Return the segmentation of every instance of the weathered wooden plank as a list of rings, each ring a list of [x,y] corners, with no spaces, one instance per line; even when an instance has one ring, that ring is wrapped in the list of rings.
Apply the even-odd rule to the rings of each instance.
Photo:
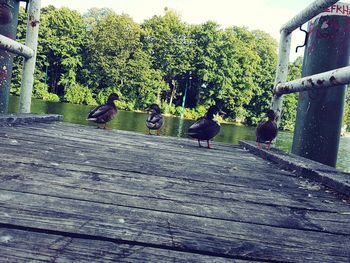
[[[125,132],[118,130],[98,130],[77,125],[72,127],[62,126],[41,125],[42,129],[38,126],[16,127],[22,133],[37,134],[39,133],[48,138],[59,138],[76,139],[80,141],[89,141],[93,142],[96,138],[99,142],[113,143],[117,145],[119,144],[130,145],[131,141],[134,147],[144,147],[144,143],[149,144],[149,146],[156,146],[166,150],[170,148],[179,151],[186,151],[189,149],[197,149],[196,144],[194,141],[182,138],[169,137],[161,136],[162,137],[155,136],[151,136],[130,132]],[[200,150],[209,155],[214,153],[215,149],[208,151],[205,147]],[[217,144],[221,147],[226,147],[229,152],[231,148],[238,147],[233,145],[229,147],[225,144]],[[190,147],[182,149],[178,143],[184,143]],[[135,138],[140,138],[140,141],[135,141]],[[11,128],[7,130],[11,132]],[[5,128],[3,132],[6,132]]]
[[[300,191],[299,194],[284,192],[280,189],[286,190],[283,186],[278,186],[277,191],[273,192],[275,188],[271,188],[266,190],[254,189],[242,186],[230,189],[224,185],[219,185],[215,188],[207,191],[201,194],[208,195],[209,193],[211,197],[219,197],[227,199],[240,200],[270,204],[303,207],[307,204],[309,208],[314,209],[317,207],[324,210],[333,209],[334,205],[327,203],[323,203],[319,200],[315,198],[310,198],[313,194],[317,195],[317,191],[312,191],[312,195],[304,191]],[[42,165],[49,163],[57,167],[60,162],[62,167],[62,168],[72,170],[71,166],[75,166],[75,170],[81,170],[86,172],[88,167],[94,171],[98,171],[103,167],[108,168],[115,173],[115,164],[108,160],[94,158],[88,165],[83,157],[81,160],[74,160],[69,156],[64,155],[62,156],[55,155],[54,161],[47,153],[40,154],[39,159],[33,159],[29,153],[20,154],[22,149],[13,148],[11,156],[21,154],[19,157],[19,162],[36,163]],[[133,165],[133,161],[127,162],[121,161],[116,165],[118,166],[117,171],[145,172],[145,171],[150,173],[148,174],[157,176],[159,171],[153,171],[145,164],[139,162],[139,163]],[[201,178],[204,171],[200,173],[186,173],[186,169],[174,172],[171,168],[165,167],[160,169],[163,174],[169,171],[168,177],[172,177],[176,174],[193,175],[191,179]],[[215,178],[215,182],[217,183],[221,180],[223,181],[232,179],[224,173],[216,176],[213,173],[212,178]],[[7,160],[7,157],[0,153],[0,157],[4,160]],[[329,201],[330,195],[328,197],[324,196],[322,200],[326,200]],[[13,161],[13,157],[10,157],[9,161]],[[258,200],[256,197],[257,193],[259,196]],[[169,189],[166,194],[169,195]],[[97,164],[97,167],[93,166]]]
[[[105,135],[104,131],[98,131],[94,129],[89,129],[91,130],[77,128],[76,126],[72,126],[76,128],[75,129],[73,133],[73,137],[74,135],[75,134],[80,132],[78,131],[85,131],[85,133],[83,132],[83,134],[88,133],[85,135],[88,136],[88,139],[92,139],[90,138],[95,136],[91,136],[92,131],[96,132],[96,136],[97,136],[102,133],[102,139],[107,138],[109,138],[110,141],[108,141],[109,145],[107,146],[112,147],[113,147],[113,141],[115,144],[115,141],[111,140],[111,136],[105,136],[104,133]],[[166,138],[166,140],[162,141],[162,144],[157,144],[156,147],[158,147],[162,145],[169,140],[178,140],[180,139],[172,138]],[[225,154],[228,150],[228,152],[232,152],[232,147],[226,147],[222,154]],[[161,137],[153,137],[151,141],[153,142],[150,144],[154,144],[154,140],[156,140],[160,138]],[[266,173],[269,174],[269,171],[265,171],[263,170],[261,174],[263,175],[261,176],[265,176],[264,172],[268,172]],[[258,169],[260,169],[260,167],[255,163],[255,167]],[[101,138],[99,137],[98,136],[99,141],[98,144],[101,144]],[[149,138],[152,136],[143,136],[144,138]],[[45,128],[44,131],[48,134],[50,134]],[[78,143],[77,145],[75,141],[75,145],[79,150]],[[125,137],[124,135],[131,135],[128,133],[126,133],[122,135]],[[136,135],[132,133],[131,133],[134,139]],[[127,150],[129,151],[136,147],[133,145],[134,147]],[[251,156],[247,157],[250,158],[254,158],[256,161],[256,158]],[[137,138],[138,137],[142,136],[142,135],[137,134]],[[245,168],[241,166],[240,169],[244,169]],[[231,154],[231,159],[234,158]],[[35,129],[36,131],[37,127],[36,127],[32,129]],[[237,154],[237,149],[235,149],[236,151],[236,156]],[[66,133],[67,131],[67,127],[65,131]],[[168,147],[171,145],[165,145]],[[221,148],[224,145],[220,145]],[[162,152],[162,156],[164,153],[165,152]],[[234,169],[237,167],[233,166]],[[66,138],[70,139],[70,137],[68,137]],[[221,153],[220,155],[219,159],[221,157]],[[156,150],[160,150],[162,149],[158,149]],[[241,156],[238,157],[242,158]],[[41,131],[40,128],[39,131]],[[81,134],[78,135],[81,136]],[[89,142],[92,143],[92,141]],[[145,146],[144,143],[143,146]],[[169,151],[169,149],[166,150]],[[216,156],[216,154],[213,155]],[[179,163],[179,162],[180,161],[176,162]],[[211,153],[213,152],[212,150]]]
[[[220,166],[215,163],[220,162],[223,156],[218,156],[214,154],[209,155],[206,149],[203,153],[200,148],[194,148],[196,152],[193,152],[193,147],[188,147],[191,152],[184,152],[182,151],[178,153],[168,149],[160,149],[157,144],[150,147],[151,143],[142,143],[142,147],[137,147],[136,142],[134,145],[114,144],[111,142],[104,144],[99,140],[87,140],[83,141],[73,140],[70,138],[61,138],[59,139],[50,137],[46,137],[42,134],[33,135],[25,134],[19,134],[10,138],[4,138],[10,143],[19,145],[16,146],[22,146],[21,143],[23,141],[23,146],[27,145],[24,140],[28,140],[27,144],[31,144],[34,148],[36,143],[40,144],[43,140],[52,146],[49,149],[53,150],[62,146],[71,147],[74,142],[74,148],[78,151],[89,151],[87,144],[91,150],[95,150],[96,154],[102,152],[113,154],[117,150],[122,154],[133,152],[137,153],[139,155],[149,154],[153,148],[158,151],[152,152],[156,158],[161,155],[166,157],[170,156],[170,160],[174,159],[175,161],[182,160],[190,154],[192,158],[206,159],[206,162],[215,166],[220,170]],[[258,165],[264,164],[266,162],[261,161],[246,151],[237,149],[235,155],[228,155],[225,157],[238,161],[238,159],[245,158],[243,155],[247,156],[248,158],[256,161]],[[21,142],[15,140],[19,138],[23,140]],[[185,149],[184,147],[179,149]],[[225,152],[221,153],[225,155]]]
[[[62,115],[50,114],[41,115],[33,114],[1,114],[0,117],[0,126],[8,126],[24,124],[41,123],[49,123],[63,120],[63,116]]]
[[[224,172],[230,172],[230,169],[237,170],[238,168],[235,166],[231,166],[226,164],[222,165],[218,165],[214,166],[215,170],[217,170],[213,172],[213,177],[218,178],[218,176],[221,181],[223,180],[217,175],[220,173],[220,169]],[[177,167],[179,163],[183,163],[183,160],[173,160],[173,163],[166,162],[167,166],[171,165],[170,169],[171,168],[175,165]],[[119,150],[117,154],[115,153],[117,152],[106,151],[111,155],[116,155],[118,156],[123,153]],[[238,174],[242,174],[241,171],[244,172],[245,167],[240,166],[239,168],[239,172]],[[282,184],[285,188],[287,184],[288,186],[288,182],[284,183],[280,182],[279,185]],[[266,172],[262,169],[262,177],[266,176]],[[143,158],[144,160],[144,155],[143,157],[141,153],[139,160]],[[246,173],[244,179],[246,179],[246,176],[249,176],[249,173]],[[164,154],[163,152],[161,156],[166,157]],[[237,177],[238,176],[235,174],[231,176]],[[255,180],[256,182],[260,179],[256,178]],[[77,144],[75,141],[74,145],[77,146]],[[100,155],[100,151],[96,154]],[[176,157],[171,157],[169,158],[173,159]],[[193,168],[192,167],[193,171],[197,171]],[[127,149],[128,152],[131,149]],[[157,158],[157,155],[153,157]],[[81,154],[86,154],[84,153],[78,153]],[[274,181],[270,179],[271,182]],[[203,165],[201,162],[201,166]],[[214,165],[210,164],[211,165],[213,166]],[[185,172],[188,173],[188,171]],[[55,148],[57,147],[56,145]],[[253,158],[255,157],[250,157]],[[166,159],[168,158],[163,158]],[[190,169],[185,169],[188,170]],[[232,175],[232,170],[231,173]]]
[[[9,190],[81,200],[100,202],[119,205],[160,211],[171,212],[213,218],[290,228],[305,229],[345,234],[350,232],[347,227],[350,223],[350,218],[340,214],[349,211],[348,206],[342,209],[337,205],[337,212],[330,212],[292,207],[267,205],[217,197],[205,196],[201,195],[201,187],[196,183],[196,188],[187,183],[187,190],[170,190],[164,181],[164,187],[154,187],[155,181],[145,185],[142,180],[135,180],[135,178],[128,178],[123,184],[124,176],[114,177],[99,175],[87,175],[69,172],[55,176],[48,173],[35,173],[32,177],[22,165],[17,169],[23,172],[8,173],[3,178],[0,188]],[[172,186],[177,183],[168,182]],[[2,170],[0,174],[5,174]]]
[[[215,189],[217,190],[224,191],[228,189],[226,189]],[[333,202],[327,199],[324,200],[326,201]],[[270,191],[272,190],[270,189],[269,189]],[[282,189],[285,190],[287,189]],[[258,192],[257,194],[259,194]],[[157,189],[156,188],[156,190],[157,190]],[[316,196],[317,196],[317,195],[316,194]],[[294,195],[294,197],[295,197],[295,196]]]
[[[104,151],[90,151],[82,149],[77,149],[77,143],[74,143],[74,147],[71,147],[72,143],[64,147],[57,145],[54,146],[46,141],[46,146],[39,148],[39,151],[51,156],[54,158],[56,154],[59,156],[61,152],[65,154],[69,150],[71,158],[77,158],[77,160],[83,160],[85,155],[85,161],[90,161],[95,159],[112,160],[116,162],[124,160],[126,156],[131,157],[133,161],[136,160],[135,166],[138,162],[142,162],[143,164],[152,163],[152,159],[161,160],[159,164],[157,164],[156,168],[165,169],[170,166],[168,170],[181,164],[187,165],[184,161],[185,156],[181,159],[177,159],[169,154],[169,158],[164,154],[152,156],[145,155],[145,152],[137,153],[134,155],[130,155],[130,150],[114,149],[109,148]],[[202,172],[204,171],[215,175],[215,178],[219,174],[225,173],[225,174],[229,173],[233,175],[238,174],[236,170],[242,171],[244,173],[247,168],[233,166],[228,162],[224,162],[222,166],[218,163],[203,163],[199,162],[199,165],[192,165],[190,170],[186,172],[194,171],[195,172]],[[19,144],[18,141],[15,141],[17,145],[12,145],[12,149],[8,147],[3,142],[3,152],[5,152],[18,149],[18,151],[28,149],[28,148],[33,149],[33,155],[35,152],[36,146],[32,144]],[[154,167],[150,167],[153,168],[153,172],[158,171]],[[204,178],[207,174],[203,174]],[[262,176],[265,176],[264,172]],[[249,175],[248,171],[246,174]]]
[[[21,230],[0,228],[0,246],[1,262],[13,263],[24,262],[90,262],[152,262],[201,262],[220,263],[227,262],[246,263],[247,261],[235,259],[235,260],[199,254],[150,247],[146,247],[134,244],[125,244],[108,241],[69,237],[56,234],[52,234]]]
[[[2,157],[7,161],[2,163],[2,172],[6,172],[4,180],[9,176],[9,180],[16,172],[27,171],[28,177],[31,173],[49,173],[44,178],[51,175],[55,178],[75,176],[96,181],[110,183],[122,183],[126,180],[125,184],[133,183],[130,187],[139,185],[142,189],[144,183],[148,184],[152,181],[153,186],[159,185],[159,189],[166,189],[181,188],[175,190],[193,192],[203,192],[204,195],[211,191],[216,192],[238,192],[255,193],[263,195],[266,193],[269,195],[276,193],[283,193],[286,191],[294,197],[306,197],[305,189],[312,193],[315,197],[319,197],[328,200],[337,200],[335,196],[327,194],[319,184],[313,184],[301,179],[298,181],[297,188],[293,185],[279,185],[275,186],[266,184],[266,187],[262,187],[258,189],[251,187],[247,184],[241,183],[226,184],[224,183],[215,185],[211,182],[193,179],[182,174],[176,174],[170,178],[162,174],[156,175],[150,174],[146,174],[136,171],[122,171],[114,169],[106,169],[102,167],[93,171],[80,169],[79,164],[65,164],[61,165],[55,162],[38,163],[38,159],[28,159],[21,156],[19,160],[6,158],[7,156]],[[198,190],[194,191],[193,186]],[[71,167],[66,166],[71,165]]]
[[[16,199],[20,198],[20,194],[7,194],[1,198],[9,200],[1,205],[7,208],[1,212],[7,214],[0,219],[3,224],[8,224],[52,231],[60,231],[67,234],[71,233],[91,236],[95,239],[108,238],[114,239],[118,242],[130,242],[145,243],[155,246],[162,246],[200,253],[211,253],[227,257],[236,257],[253,260],[267,260],[301,262],[308,258],[313,262],[347,262],[350,258],[350,236],[342,235],[334,235],[310,231],[302,231],[218,220],[138,209],[132,209],[76,200],[70,200],[45,196],[26,195],[27,204],[22,205],[19,203],[13,208],[10,203],[16,203]],[[29,210],[28,204],[33,204]],[[266,236],[270,237],[266,241]]]
[[[147,142],[143,142],[136,133],[131,144],[133,145],[123,143],[126,141],[122,140],[117,142],[109,141],[104,143],[99,137],[97,142],[96,139],[84,139],[78,138],[73,140],[71,136],[58,135],[59,140],[55,137],[50,136],[48,137],[44,134],[40,133],[36,134],[32,134],[25,131],[29,134],[20,133],[8,138],[9,141],[20,138],[24,140],[30,140],[35,148],[35,143],[40,143],[44,140],[49,144],[55,145],[55,147],[66,146],[71,147],[73,142],[76,149],[79,150],[85,150],[87,143],[93,150],[95,149],[98,153],[100,149],[107,152],[113,153],[113,150],[118,150],[122,153],[129,151],[135,152],[139,154],[149,153],[153,149],[157,149],[163,155],[168,155],[176,160],[177,158],[182,159],[192,153],[195,148],[195,155],[191,158],[201,157],[206,158],[208,163],[210,163],[212,159],[216,161],[211,164],[215,165],[215,162],[222,160],[222,156],[217,156],[213,150],[209,153],[207,149],[203,150],[189,146],[187,140],[180,140],[184,143],[182,148],[178,146],[179,147],[173,149],[165,148],[162,144],[158,144],[152,141]],[[256,160],[259,165],[260,160],[247,152],[248,151],[239,150],[241,155],[246,155],[250,158]],[[229,159],[235,159],[238,155],[229,155],[222,151],[223,156],[225,153]],[[154,152],[155,157],[159,156],[158,152]],[[139,142],[134,140],[137,138],[141,140]],[[178,152],[175,152],[177,148]],[[243,156],[239,156],[240,159]]]
[[[91,146],[96,146],[95,148],[97,152],[101,148],[105,150],[104,146],[108,146],[107,150],[111,155],[116,153],[110,149],[117,149],[120,154],[127,151],[127,152],[134,151],[136,147],[136,153],[140,152],[139,155],[145,154],[149,153],[152,147],[157,149],[157,152],[153,152],[155,158],[161,155],[156,154],[159,150],[163,159],[167,159],[168,155],[170,160],[174,159],[174,163],[179,164],[183,158],[188,156],[189,150],[193,151],[194,148],[197,151],[195,155],[191,151],[191,158],[195,159],[197,154],[201,157],[207,159],[204,161],[214,165],[217,171],[222,170],[223,166],[215,163],[222,159],[221,157],[226,154],[231,161],[236,161],[234,155],[230,155],[223,151],[219,157],[218,155],[212,151],[208,151],[205,149],[199,149],[196,147],[188,146],[188,140],[179,140],[183,142],[186,142],[185,147],[181,148],[178,144],[172,149],[162,147],[163,141],[161,145],[156,143],[152,139],[145,143],[134,139],[141,136],[137,134],[133,135],[132,145],[126,148],[122,141],[118,141],[117,143],[110,138],[106,145],[103,145],[101,138],[97,137],[98,141],[97,143],[90,135],[90,138],[84,140],[82,147],[79,147],[79,141],[72,141],[72,136],[61,137],[64,135],[62,134],[58,134],[54,136],[59,136],[61,140],[59,141],[54,137],[50,137],[51,141],[46,141],[54,143],[56,147],[66,143],[66,140],[69,146],[71,146],[72,142],[77,150],[84,150],[87,142]],[[25,134],[25,139],[28,139],[30,136],[39,143],[45,138],[46,134],[39,134],[35,135]],[[258,162],[255,164],[259,166],[260,160],[251,155],[247,155],[251,158]],[[198,162],[198,165],[203,165],[203,162]],[[247,152],[246,151],[242,151],[241,155]],[[28,132],[24,130],[19,133]],[[158,139],[160,137],[153,137],[154,139]],[[183,152],[186,148],[188,152]],[[100,131],[101,135],[104,131]],[[141,147],[137,147],[139,143]],[[176,152],[177,149],[181,152]],[[148,136],[142,136],[146,138]],[[242,159],[242,156],[238,157]],[[50,133],[46,132],[50,135]]]
[[[271,172],[275,166],[270,167],[263,161],[256,158],[249,154],[245,157],[242,157],[242,154],[247,154],[246,151],[241,151],[236,149],[236,154],[227,156],[229,158],[222,158],[221,154],[213,158],[212,162],[206,159],[207,155],[203,155],[203,152],[199,152],[190,157],[195,160],[198,156],[198,167],[193,167],[191,169],[210,166],[209,172],[217,174],[220,173],[229,173],[236,176],[243,172],[247,171],[252,172],[250,163],[254,163],[255,166],[260,173],[260,177],[264,178],[268,175],[272,182],[278,178],[271,176]],[[97,143],[98,147],[91,147],[93,152],[88,150],[85,143],[89,143],[89,148],[91,143],[90,141],[86,142],[80,146],[78,141],[65,142],[69,140],[60,140],[58,143],[56,138],[50,138],[50,141],[45,140],[47,147],[43,146],[42,150],[47,151],[53,154],[58,151],[66,151],[68,146],[70,151],[72,151],[72,143],[74,146],[74,152],[78,155],[91,154],[95,156],[106,155],[111,159],[111,157],[116,158],[117,162],[119,155],[121,159],[126,154],[132,157],[130,153],[132,150],[132,154],[136,154],[140,161],[144,160],[149,155],[150,149],[144,147],[135,151],[135,147],[123,148],[119,146],[108,145],[108,147],[103,148],[103,145],[99,145],[100,141]],[[157,148],[157,152],[152,152],[152,158],[148,157],[147,161],[153,161],[152,159],[162,158],[160,165],[164,162],[168,165],[177,165],[182,164],[186,165],[186,159],[188,155],[179,154],[174,156],[173,152],[165,151],[161,151]],[[26,143],[9,138],[7,142],[17,147],[25,147]],[[41,143],[43,139],[41,135],[33,136],[36,140],[37,144]],[[36,144],[30,141],[27,146],[35,149]],[[292,174],[274,170],[275,172],[290,176]],[[27,139],[31,136],[23,135]],[[245,176],[250,176],[248,172]],[[74,159],[74,154],[71,155]],[[246,164],[248,160],[249,165]]]

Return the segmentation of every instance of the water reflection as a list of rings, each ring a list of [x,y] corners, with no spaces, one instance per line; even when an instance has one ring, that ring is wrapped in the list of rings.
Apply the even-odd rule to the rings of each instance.
[[[44,114],[60,114],[64,116],[64,121],[67,122],[95,126],[95,124],[87,121],[86,117],[90,111],[95,107],[91,106],[79,105],[64,103],[47,102],[40,100],[33,99],[31,110],[33,113]],[[147,134],[148,130],[145,124],[148,115],[145,113],[140,113],[123,111],[119,111],[117,116],[113,121],[108,124],[108,127],[123,130],[134,131]],[[251,127],[233,125],[229,124],[223,124],[220,133],[216,136],[214,141],[237,144],[239,140],[255,140],[255,128]],[[165,121],[164,126],[161,131],[161,135],[180,137],[186,137],[186,132],[188,128],[194,121],[173,117],[165,117]],[[338,159],[337,168],[346,171],[350,171],[350,138],[341,137],[338,155]],[[293,134],[289,132],[279,132],[276,144],[277,147],[287,152],[290,152],[292,142]],[[19,97],[11,96],[10,98],[9,111],[13,113],[18,111]]]

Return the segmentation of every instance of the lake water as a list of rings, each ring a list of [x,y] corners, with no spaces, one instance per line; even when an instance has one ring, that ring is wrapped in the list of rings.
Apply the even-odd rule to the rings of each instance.
[[[33,99],[31,110],[33,113],[44,114],[59,114],[64,116],[64,121],[66,122],[96,126],[95,124],[87,121],[86,118],[93,106],[79,105],[64,103],[47,102]],[[108,128],[113,128],[121,130],[133,131],[141,133],[148,133],[148,130],[145,125],[145,121],[147,117],[146,113],[131,112],[125,111],[119,111],[117,116],[113,121],[108,124]],[[222,124],[221,130],[218,136],[215,137],[214,141],[229,143],[238,144],[238,140],[255,140],[255,127],[250,127],[227,124]],[[186,129],[195,121],[182,119],[174,117],[165,117],[165,124],[161,131],[161,135],[181,137],[186,137]],[[350,137],[341,137],[338,157],[337,168],[344,171],[350,172]],[[276,147],[288,152],[290,152],[293,137],[293,133],[287,132],[280,132],[276,141]],[[14,113],[18,111],[19,96],[11,96],[10,99],[9,112]]]

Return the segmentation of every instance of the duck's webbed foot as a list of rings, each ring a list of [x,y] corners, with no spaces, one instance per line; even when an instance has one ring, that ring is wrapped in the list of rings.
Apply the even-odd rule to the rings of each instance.
[[[97,128],[100,129],[106,129],[106,124],[104,123],[99,123]]]
[[[158,129],[156,135],[159,136],[160,136],[160,129]]]
[[[266,146],[267,150],[270,150],[272,142],[270,140],[267,144],[267,148]]]
[[[199,147],[202,147],[199,139],[198,142]]]

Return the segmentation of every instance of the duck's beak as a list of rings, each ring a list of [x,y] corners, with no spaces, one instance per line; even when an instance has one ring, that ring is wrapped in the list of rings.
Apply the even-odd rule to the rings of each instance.
[[[152,108],[146,108],[145,110],[150,113],[152,113],[156,111]]]
[[[221,109],[218,114],[221,116],[224,115],[226,115],[226,112],[222,111]]]

